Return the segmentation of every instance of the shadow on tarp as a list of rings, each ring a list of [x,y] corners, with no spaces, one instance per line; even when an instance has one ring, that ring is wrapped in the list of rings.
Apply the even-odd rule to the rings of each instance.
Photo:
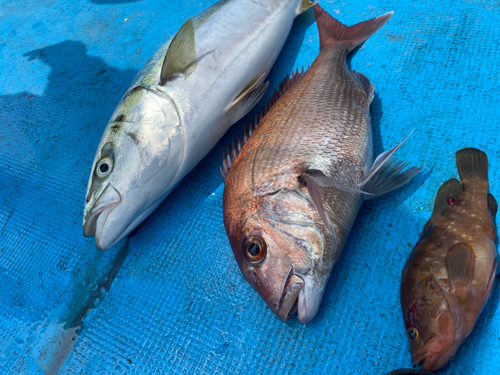
[[[137,72],[132,70],[123,71],[109,66],[100,58],[88,55],[86,45],[78,41],[67,41],[31,51],[23,56],[29,60],[39,60],[51,68],[43,95],[26,92],[0,96],[0,159],[2,163],[0,174],[0,205],[9,215],[0,229],[0,254],[3,263],[12,266],[1,271],[0,280],[4,280],[0,289],[0,314],[5,314],[35,325],[25,340],[15,340],[3,349],[8,353],[24,353],[12,357],[12,370],[32,372],[36,368],[49,373],[56,373],[67,357],[68,341],[75,332],[74,326],[82,327],[84,316],[93,305],[93,301],[103,297],[100,289],[96,296],[95,288],[109,290],[109,278],[128,251],[128,246],[118,247],[105,253],[98,251],[91,240],[84,239],[81,226],[86,186],[96,148],[111,114]],[[26,273],[33,275],[27,278]]]

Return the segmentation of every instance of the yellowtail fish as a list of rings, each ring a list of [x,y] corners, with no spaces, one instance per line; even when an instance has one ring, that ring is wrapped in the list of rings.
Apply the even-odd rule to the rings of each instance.
[[[106,251],[142,222],[217,143],[229,127],[250,111],[261,99],[268,85],[265,79],[284,44],[296,16],[315,4],[308,0],[221,0],[198,16],[187,20],[174,37],[164,44],[139,73],[114,112],[105,130],[95,156],[89,181],[84,212],[83,227],[85,237],[95,237],[96,247]]]

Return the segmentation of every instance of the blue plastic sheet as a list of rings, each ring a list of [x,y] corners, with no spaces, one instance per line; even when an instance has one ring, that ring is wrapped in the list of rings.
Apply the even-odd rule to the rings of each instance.
[[[469,145],[485,151],[490,159],[490,191],[499,198],[499,77],[500,3],[490,0],[394,0],[322,1],[321,6],[348,26],[394,9],[395,14],[388,24],[363,45],[352,59],[352,67],[368,76],[377,89],[372,108],[375,152],[380,153],[401,141],[413,128],[415,132],[397,154],[414,164],[425,164],[425,171],[407,186],[363,205],[328,287],[317,317],[306,326],[295,319],[283,324],[244,279],[235,263],[223,226],[220,150],[253,114],[236,124],[214,149],[131,236],[106,253],[96,249],[92,239],[83,238],[81,225],[86,185],[96,147],[110,115],[136,73],[164,41],[178,30],[184,21],[216,2],[212,0],[161,1],[107,0],[29,0],[21,2],[2,0],[0,4],[0,281],[0,373],[145,373],[236,373],[275,374],[342,373],[383,374],[397,367],[412,367],[400,311],[399,286],[401,269],[432,209],[434,196],[441,183],[455,175],[454,151]],[[469,337],[442,374],[500,374],[500,338],[499,293],[497,288]],[[319,50],[318,34],[312,11],[299,17],[269,78],[273,90],[291,70],[311,64]]]

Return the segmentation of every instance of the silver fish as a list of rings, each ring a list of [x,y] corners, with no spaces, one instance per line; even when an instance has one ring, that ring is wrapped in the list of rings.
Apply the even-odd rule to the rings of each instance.
[[[250,111],[261,99],[268,86],[264,81],[285,42],[296,16],[313,6],[313,2],[306,0],[221,0],[198,16],[187,20],[175,36],[164,44],[139,73],[119,103],[104,132],[95,157],[88,185],[83,223],[84,236],[96,238],[96,247],[106,251],[141,223],[216,144],[229,127]]]

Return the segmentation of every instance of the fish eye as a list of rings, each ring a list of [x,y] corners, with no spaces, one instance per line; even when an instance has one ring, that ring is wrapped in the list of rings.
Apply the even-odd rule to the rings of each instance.
[[[407,330],[407,335],[411,341],[416,341],[419,335],[417,330],[413,327],[412,327]]]
[[[113,167],[113,163],[112,159],[108,157],[103,157],[98,163],[96,169],[96,175],[101,178],[103,178],[107,176],[111,173]]]
[[[267,247],[266,243],[262,237],[258,236],[250,236],[246,241],[243,248],[244,257],[250,264],[255,265],[259,264],[265,259],[267,252]]]

